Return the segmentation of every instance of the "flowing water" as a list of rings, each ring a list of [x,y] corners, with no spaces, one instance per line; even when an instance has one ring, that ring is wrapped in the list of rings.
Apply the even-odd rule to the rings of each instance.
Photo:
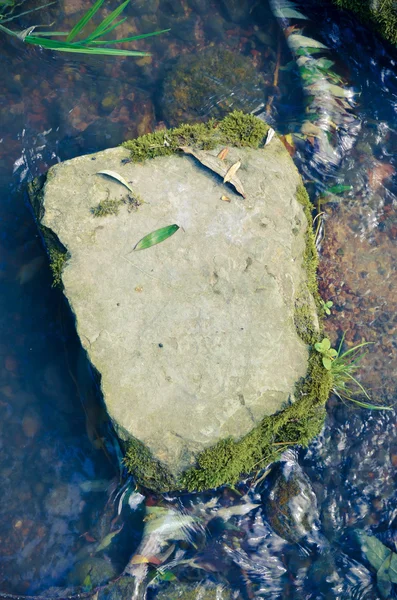
[[[99,598],[163,598],[367,599],[395,597],[393,575],[377,575],[368,553],[360,551],[357,529],[379,539],[391,550],[396,550],[397,504],[396,484],[397,444],[395,412],[370,411],[330,398],[325,429],[307,450],[288,451],[264,478],[211,494],[156,497],[135,489],[133,480],[124,480],[119,468],[119,451],[103,411],[97,382],[77,339],[72,318],[60,291],[53,288],[47,257],[26,197],[26,184],[56,162],[116,145],[124,140],[179,121],[219,116],[235,106],[264,113],[285,139],[321,212],[319,243],[321,249],[320,282],[322,297],[335,303],[326,328],[335,343],[345,331],[347,344],[374,341],[363,364],[362,380],[377,401],[393,406],[396,395],[396,250],[397,54],[348,16],[318,2],[306,2],[303,9],[315,24],[316,34],[328,47],[344,82],[355,90],[355,135],[342,137],[344,158],[337,168],[318,167],[315,138],[309,136],[299,149],[292,147],[288,132],[297,131],[304,118],[304,97],[298,72],[267,2],[234,3],[244,9],[231,14],[216,0],[137,0],[128,9],[130,26],[122,34],[172,28],[170,33],[141,43],[140,48],[152,50],[152,57],[144,59],[73,56],[26,46],[16,39],[0,35],[0,412],[0,594],[64,596],[89,591],[112,580],[114,585],[101,590]],[[88,5],[82,0],[67,1],[12,22],[19,30],[39,22],[70,28]],[[352,187],[337,197],[324,192],[338,183]],[[216,76],[207,66],[215,56],[222,57]],[[128,572],[137,576],[116,581],[134,553]],[[232,52],[244,62],[235,65],[224,52]],[[279,53],[281,58],[278,82],[273,79]],[[240,68],[237,80],[232,70]]]

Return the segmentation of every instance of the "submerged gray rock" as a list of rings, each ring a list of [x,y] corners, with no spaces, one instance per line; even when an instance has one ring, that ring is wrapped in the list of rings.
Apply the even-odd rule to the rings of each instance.
[[[298,336],[294,323],[295,303],[303,288],[310,304],[303,261],[307,220],[295,194],[301,178],[281,142],[275,137],[264,149],[231,148],[224,164],[226,169],[240,159],[241,166],[237,174],[245,190],[245,197],[190,155],[175,155],[148,160],[143,164],[126,163],[128,150],[117,148],[67,161],[51,168],[43,191],[41,225],[53,232],[69,253],[62,275],[64,290],[76,319],[76,327],[82,343],[99,374],[106,407],[121,438],[138,438],[176,476],[195,462],[196,454],[225,437],[240,438],[261,422],[264,416],[273,414],[294,400],[294,386],[307,372],[308,349]],[[127,189],[115,180],[97,174],[102,170],[116,171],[130,183],[144,203],[131,211],[131,203],[120,204],[118,213],[98,218],[90,210],[101,201],[126,198]],[[138,241],[151,232],[176,223],[181,229],[158,245],[139,251],[133,250]],[[215,158],[219,149],[207,153]]]

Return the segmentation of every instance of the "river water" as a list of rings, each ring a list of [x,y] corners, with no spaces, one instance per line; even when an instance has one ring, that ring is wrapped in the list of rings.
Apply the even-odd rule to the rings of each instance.
[[[396,550],[397,502],[396,486],[397,444],[395,412],[369,411],[331,397],[325,429],[309,448],[288,452],[263,480],[196,496],[156,497],[141,491],[119,471],[119,452],[101,405],[99,388],[75,333],[73,321],[61,292],[53,287],[47,257],[26,197],[26,184],[58,161],[117,145],[124,140],[179,121],[219,116],[236,107],[264,112],[275,128],[284,135],[322,217],[319,240],[321,252],[320,281],[322,297],[335,303],[326,326],[333,343],[345,332],[347,346],[366,340],[374,342],[364,360],[361,379],[377,402],[393,406],[396,395],[396,247],[397,54],[349,16],[314,2],[305,2],[304,11],[316,25],[317,37],[327,45],[344,82],[356,91],[357,136],[338,168],[319,172],[310,168],[316,141],[309,139],[301,150],[290,146],[288,134],[303,122],[305,101],[299,76],[277,24],[265,2],[241,2],[239,10],[229,12],[216,0],[137,0],[127,10],[129,27],[123,34],[171,28],[171,33],[141,42],[139,48],[152,51],[151,58],[78,57],[25,46],[19,40],[0,35],[0,470],[0,593],[58,596],[92,590],[118,578],[133,554],[144,575],[137,597],[166,598],[373,599],[395,597],[393,576],[388,575],[388,588],[358,541],[357,529],[379,540],[390,550]],[[89,5],[83,0],[67,1],[12,22],[19,30],[39,22],[69,28]],[[148,562],[145,541],[160,538],[152,521],[170,532]],[[131,591],[117,583],[100,591],[100,598],[131,598]],[[323,191],[339,184],[352,186],[341,195],[331,197]],[[278,51],[281,57],[278,85],[273,84]],[[219,56],[216,78],[210,67]],[[191,58],[191,54],[201,61],[196,71]],[[243,63],[231,62],[229,51]]]

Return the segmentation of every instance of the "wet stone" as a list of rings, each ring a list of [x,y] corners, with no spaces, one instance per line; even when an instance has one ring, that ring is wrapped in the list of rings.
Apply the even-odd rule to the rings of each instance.
[[[128,440],[132,436],[144,443],[175,477],[194,463],[198,453],[230,435],[236,440],[253,429],[267,415],[273,414],[294,400],[295,383],[307,373],[308,350],[297,334],[294,323],[295,302],[307,280],[303,262],[307,221],[295,193],[302,180],[281,142],[276,137],[264,149],[231,148],[224,162],[226,168],[241,160],[239,175],[246,198],[191,156],[181,154],[153,159],[137,164],[128,162],[129,152],[119,147],[58,164],[50,170],[44,190],[42,225],[53,231],[70,254],[62,274],[64,292],[75,316],[78,335],[92,363],[99,373],[106,406],[120,436]],[[102,170],[116,171],[130,184],[143,202],[138,207],[120,203],[118,213],[96,218],[90,209],[106,199],[126,199],[127,190],[120,183],[97,173]],[[148,233],[175,223],[181,228],[164,242],[138,252],[132,249]],[[214,158],[221,148],[207,152]],[[230,202],[221,199],[225,194]]]

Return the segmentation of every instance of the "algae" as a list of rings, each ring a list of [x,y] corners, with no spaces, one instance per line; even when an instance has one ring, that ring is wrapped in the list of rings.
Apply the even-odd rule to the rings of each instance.
[[[239,147],[248,147],[257,148],[263,146],[269,126],[254,116],[235,110],[220,121],[212,119],[205,123],[200,123],[192,125],[185,124],[173,129],[147,134],[138,138],[124,142],[122,146],[130,150],[132,162],[139,162],[161,156],[168,156],[180,151],[180,146],[189,146],[203,150],[209,150],[214,148],[218,145],[233,145]]]
[[[356,14],[364,22],[374,24],[376,29],[382,36],[393,44],[397,44],[397,12],[395,0],[332,0],[336,5],[341,8],[350,10]]]
[[[124,458],[124,462],[128,470],[136,479],[140,484],[151,490],[159,492],[172,489],[176,489],[177,485],[172,476],[164,465],[154,457],[148,448],[141,442],[135,438],[129,438],[126,444],[126,453]]]
[[[62,287],[62,274],[65,264],[67,260],[67,253],[61,251],[56,248],[49,248],[48,252],[50,261],[50,267],[52,274],[53,280],[52,287]]]

